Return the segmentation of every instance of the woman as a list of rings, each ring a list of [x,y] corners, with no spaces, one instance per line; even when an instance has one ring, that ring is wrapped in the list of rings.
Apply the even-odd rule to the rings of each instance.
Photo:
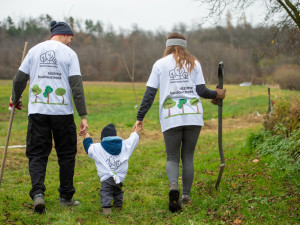
[[[181,204],[187,204],[191,202],[190,192],[194,175],[194,165],[193,160],[195,147],[203,124],[203,111],[200,97],[212,99],[212,103],[217,104],[217,99],[224,99],[226,90],[222,89],[210,90],[206,88],[202,70],[198,60],[186,50],[187,43],[184,36],[179,33],[170,33],[166,43],[166,47],[163,58],[159,59],[153,66],[150,76],[146,85],[147,87],[141,105],[137,114],[137,120],[133,128],[139,127],[143,128],[143,119],[153,102],[158,88],[160,88],[159,103],[159,112],[161,128],[163,133],[167,157],[166,169],[169,182],[169,209],[172,213],[181,209]],[[182,183],[183,185],[181,198],[178,186],[179,168],[180,156],[182,161]]]

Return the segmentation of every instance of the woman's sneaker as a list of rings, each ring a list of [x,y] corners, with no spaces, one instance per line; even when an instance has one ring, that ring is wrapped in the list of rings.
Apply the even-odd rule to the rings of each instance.
[[[34,197],[34,212],[36,213],[43,214],[45,211],[45,206],[44,195],[42,194],[36,194]]]
[[[188,195],[181,195],[180,200],[179,200],[181,204],[186,205],[190,204],[191,202],[192,204],[192,200],[190,196]]]
[[[169,210],[173,213],[182,209],[181,208],[179,201],[179,197],[180,193],[178,187],[175,183],[172,183],[170,187],[169,196]]]

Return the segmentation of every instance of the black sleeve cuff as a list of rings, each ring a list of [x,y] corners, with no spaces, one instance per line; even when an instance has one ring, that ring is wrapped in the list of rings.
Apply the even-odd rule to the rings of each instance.
[[[217,92],[215,90],[211,90],[207,88],[205,84],[200,84],[202,85],[196,85],[196,90],[198,95],[203,98],[208,99],[215,99],[217,96]]]
[[[158,89],[150,87],[147,86],[142,102],[137,114],[137,120],[142,122],[146,114],[151,107],[155,98],[156,94]]]
[[[82,81],[82,79],[80,75],[75,75],[77,76],[73,76],[69,77],[69,81],[71,90],[72,92],[73,98],[77,112],[78,112],[79,116],[82,116],[87,115],[86,105],[85,102],[84,91]]]
[[[12,100],[15,105],[19,100],[23,92],[26,87],[28,79],[29,79],[29,75],[19,70],[18,71],[14,77],[13,80],[12,96]]]

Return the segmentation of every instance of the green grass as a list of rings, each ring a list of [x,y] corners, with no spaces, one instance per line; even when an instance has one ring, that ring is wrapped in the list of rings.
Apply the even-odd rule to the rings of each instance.
[[[124,185],[124,200],[123,211],[117,212],[113,211],[112,215],[106,217],[101,214],[100,195],[100,183],[94,162],[84,153],[82,145],[82,138],[78,136],[78,150],[74,180],[76,191],[74,198],[81,201],[81,205],[75,208],[62,208],[58,206],[59,194],[57,190],[59,186],[57,157],[54,148],[50,156],[48,164],[45,184],[47,188],[45,195],[47,211],[45,215],[32,214],[32,202],[28,195],[31,185],[27,166],[28,161],[25,155],[25,149],[8,149],[3,179],[0,188],[0,224],[232,224],[240,220],[244,224],[299,224],[299,180],[299,173],[290,178],[281,175],[285,172],[266,167],[271,158],[259,156],[255,153],[247,152],[244,146],[247,135],[251,132],[257,132],[263,126],[259,124],[252,126],[237,126],[232,129],[224,129],[223,136],[223,146],[226,164],[219,190],[215,191],[214,186],[218,173],[218,167],[220,163],[216,131],[208,132],[208,127],[203,127],[196,149],[194,161],[195,167],[195,174],[191,195],[193,203],[184,208],[182,212],[173,214],[168,211],[168,182],[165,169],[166,161],[166,154],[158,117],[158,95],[144,122],[144,130],[140,135],[140,142],[129,161],[129,169]],[[99,141],[101,129],[110,122],[115,123],[119,135],[124,138],[128,137],[134,124],[137,111],[134,107],[136,103],[130,83],[96,83],[88,82],[84,84],[88,114],[89,130],[95,141]],[[249,87],[242,87],[231,85],[225,86],[227,93],[223,110],[225,118],[239,118],[257,111],[262,114],[266,112],[268,108],[267,88],[262,86],[254,86],[250,97]],[[0,81],[0,88],[0,145],[4,145],[9,118],[8,101],[11,91],[11,81]],[[27,118],[27,107],[15,115],[10,141],[10,145],[25,144],[26,140]],[[203,100],[204,119],[217,118],[217,106],[212,105],[208,100]],[[272,88],[271,93],[276,105],[276,96],[289,95],[291,92]],[[136,84],[136,91],[139,101],[142,99],[146,84]],[[28,87],[22,96],[26,107],[28,100]],[[256,158],[260,158],[258,164],[252,161]],[[76,115],[76,125],[80,121]],[[292,92],[299,96],[299,92]]]

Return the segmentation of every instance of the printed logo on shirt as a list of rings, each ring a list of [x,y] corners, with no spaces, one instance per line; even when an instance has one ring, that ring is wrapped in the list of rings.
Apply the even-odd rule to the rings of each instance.
[[[47,52],[40,55],[40,65],[38,66],[43,67],[58,68],[57,61],[55,56],[55,52],[51,50],[52,51],[47,51]]]
[[[108,163],[108,164],[110,168],[110,169],[115,170],[121,165],[121,164],[120,160],[116,157],[115,156],[111,156],[110,158],[105,161]]]
[[[40,55],[40,60],[41,64],[57,64],[57,62],[55,56],[55,52],[51,50],[52,51],[47,51],[47,52]]]
[[[170,83],[177,83],[188,82],[189,79],[188,74],[184,69],[185,68],[181,68],[181,71],[177,65],[175,68],[176,69],[173,69],[169,71],[169,75],[171,79],[170,78]]]

